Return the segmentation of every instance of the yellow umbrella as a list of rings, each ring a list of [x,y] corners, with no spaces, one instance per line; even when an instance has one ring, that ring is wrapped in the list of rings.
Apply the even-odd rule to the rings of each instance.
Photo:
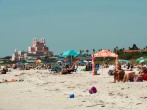
[[[43,62],[39,59],[35,61],[37,62],[35,63],[39,63]]]

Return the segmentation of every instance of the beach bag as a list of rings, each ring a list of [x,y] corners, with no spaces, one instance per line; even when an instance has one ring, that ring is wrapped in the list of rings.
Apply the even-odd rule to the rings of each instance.
[[[97,91],[96,87],[93,86],[93,87],[89,89],[89,92],[90,94],[97,93]]]

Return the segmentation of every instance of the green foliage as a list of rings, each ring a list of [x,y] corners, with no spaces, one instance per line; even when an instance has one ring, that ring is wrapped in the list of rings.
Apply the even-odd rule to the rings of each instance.
[[[116,46],[113,50],[114,53],[118,54],[119,58],[120,59],[124,59],[128,60],[132,59],[136,59],[143,56],[147,56],[147,54],[142,53],[138,52],[134,53],[124,53],[125,48],[118,48],[118,46]],[[139,50],[140,48],[135,44],[134,44],[128,48],[130,49],[128,50]],[[89,55],[90,57],[90,54],[88,54],[89,50],[86,50],[86,53],[83,53],[83,56],[88,56]],[[95,49],[92,49],[92,52],[95,53]],[[104,58],[99,58],[100,61],[104,60],[102,59]],[[100,51],[103,49],[98,49],[96,50]],[[147,49],[147,45],[146,47],[143,48],[146,49]],[[111,61],[111,58],[108,59]],[[81,53],[85,51],[80,50],[83,51]],[[96,60],[97,62],[97,59]]]
[[[89,51],[90,50],[86,50],[86,54],[88,55]]]
[[[139,49],[136,44],[132,44],[134,45],[128,49],[130,50],[139,50]]]
[[[94,52],[92,53],[95,53],[95,49],[91,50]]]
[[[13,57],[9,56],[7,56],[2,58],[6,59],[11,59]]]

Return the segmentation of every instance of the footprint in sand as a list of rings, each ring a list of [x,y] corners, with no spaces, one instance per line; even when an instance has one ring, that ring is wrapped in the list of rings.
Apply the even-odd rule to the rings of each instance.
[[[138,103],[135,105],[139,105],[143,103]]]

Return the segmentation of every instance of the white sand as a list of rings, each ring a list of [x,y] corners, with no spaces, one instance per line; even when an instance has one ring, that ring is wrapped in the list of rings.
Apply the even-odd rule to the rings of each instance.
[[[93,76],[90,72],[84,72],[80,70],[76,73],[65,75],[55,75],[49,74],[48,70],[13,70],[4,75],[0,75],[0,82],[3,79],[11,80],[13,78],[18,80],[21,79],[25,80],[21,82],[16,82],[0,83],[0,110],[132,110],[147,110],[147,82],[131,82],[123,83],[121,82],[113,83],[113,76],[109,76],[107,73],[108,69],[102,69],[104,70],[99,72],[102,74]],[[94,85],[97,89],[97,94],[89,94],[89,89]],[[75,96],[75,98],[69,98],[69,96],[72,92]]]

